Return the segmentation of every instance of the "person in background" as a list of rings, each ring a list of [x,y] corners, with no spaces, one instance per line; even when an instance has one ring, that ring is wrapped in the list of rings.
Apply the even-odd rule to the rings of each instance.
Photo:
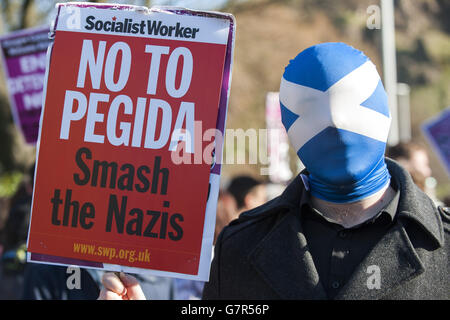
[[[432,171],[429,164],[429,158],[426,149],[421,145],[417,143],[411,142],[402,142],[398,144],[387,148],[386,155],[390,158],[400,163],[411,175],[414,181],[421,189],[425,191],[426,187],[425,182],[428,177],[431,177]]]
[[[411,142],[402,142],[394,146],[387,147],[386,156],[400,163],[410,174],[414,183],[432,199],[438,206],[443,204],[436,196],[436,179],[432,177],[432,170],[429,163],[429,157],[426,149],[422,144],[410,141]]]
[[[250,176],[242,175],[233,178],[230,183],[227,189],[228,193],[232,195],[235,199],[238,212],[239,213],[255,208],[263,204],[267,201],[267,194],[265,184],[261,181],[254,178]]]
[[[214,245],[218,236],[224,227],[228,225],[231,221],[237,218],[239,214],[236,202],[235,197],[225,190],[221,190],[219,194],[217,206],[217,210],[215,230],[214,237]]]
[[[0,264],[0,300],[20,299],[22,293],[21,290],[24,280],[24,273],[26,262],[26,244],[31,207],[34,173],[35,166],[32,165],[24,176],[20,185],[17,191],[11,200],[9,213],[3,231],[3,236],[2,243],[4,247],[4,251],[1,257]]]

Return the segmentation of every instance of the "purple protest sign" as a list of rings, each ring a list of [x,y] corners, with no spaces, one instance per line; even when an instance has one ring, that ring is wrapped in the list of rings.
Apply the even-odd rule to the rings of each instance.
[[[38,138],[39,124],[42,105],[42,95],[44,82],[46,61],[46,54],[48,46],[51,41],[48,36],[49,31],[49,27],[40,27],[11,33],[1,38],[0,43],[4,71],[6,78],[11,109],[15,123],[20,129],[25,139],[28,144],[35,144]]]
[[[426,122],[422,127],[425,136],[428,140],[436,153],[442,162],[448,173],[450,176],[450,107],[449,107],[443,111],[436,117]]]

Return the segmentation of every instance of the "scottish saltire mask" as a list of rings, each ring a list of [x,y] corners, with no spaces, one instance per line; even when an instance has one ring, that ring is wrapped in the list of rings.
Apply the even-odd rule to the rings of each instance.
[[[388,185],[391,179],[384,160],[384,154],[391,120],[387,100],[387,96],[375,66],[362,52],[342,43],[323,43],[306,49],[295,57],[285,69],[280,86],[280,100],[282,119],[292,145],[309,173],[309,187],[312,195],[327,201],[342,203],[353,202],[370,196]]]

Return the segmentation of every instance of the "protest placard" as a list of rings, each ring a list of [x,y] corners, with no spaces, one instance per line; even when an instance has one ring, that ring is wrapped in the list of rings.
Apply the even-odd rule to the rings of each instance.
[[[47,49],[51,41],[48,36],[50,30],[49,27],[39,27],[22,30],[10,33],[0,38],[1,53],[11,109],[14,121],[16,125],[22,133],[26,143],[34,145],[37,141],[39,129],[39,122],[42,106],[42,92],[44,83]]]
[[[433,149],[442,163],[446,170],[448,175],[450,176],[450,107],[448,107],[432,119],[428,120],[422,126],[422,130],[425,136]]]
[[[183,154],[183,159],[204,154],[204,150],[223,148],[212,139],[204,139],[206,131],[211,129],[223,131],[228,100],[234,38],[234,20],[231,15],[174,8],[150,9],[132,6],[71,3],[59,5],[54,28],[54,42],[48,55],[44,108],[41,120],[31,220],[28,241],[28,261],[86,266],[126,272],[139,272],[204,280],[208,280],[220,171],[211,161],[192,162],[174,161],[174,155]]]

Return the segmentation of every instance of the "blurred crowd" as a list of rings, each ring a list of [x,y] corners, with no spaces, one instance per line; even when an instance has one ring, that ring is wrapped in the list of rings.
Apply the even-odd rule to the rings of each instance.
[[[432,175],[432,171],[430,164],[429,156],[424,145],[414,142],[403,142],[394,146],[388,147],[386,151],[387,157],[397,161],[409,172],[415,184],[423,191],[438,205],[450,206],[450,195],[448,195],[442,199],[437,199],[436,190],[437,184],[436,180]]]
[[[9,201],[9,210],[3,227],[0,233],[0,300],[11,299],[42,300],[59,300],[63,299],[92,300],[97,299],[101,286],[102,271],[87,269],[79,269],[81,281],[80,289],[67,287],[67,280],[71,275],[67,267],[43,264],[26,263],[26,246],[31,207],[34,172],[34,164],[25,175],[16,193]],[[218,199],[214,243],[222,229],[244,212],[259,206],[281,194],[285,185],[265,182],[264,180],[247,175],[234,176],[220,191]],[[435,193],[436,181],[432,176],[428,155],[425,146],[415,143],[409,142],[390,147],[386,151],[386,156],[399,162],[404,168],[408,170],[417,186],[433,199],[437,205],[450,206],[450,196],[443,199],[437,199]],[[166,300],[186,300],[201,299],[204,282],[189,280],[140,275],[136,275],[146,296],[151,299]]]

